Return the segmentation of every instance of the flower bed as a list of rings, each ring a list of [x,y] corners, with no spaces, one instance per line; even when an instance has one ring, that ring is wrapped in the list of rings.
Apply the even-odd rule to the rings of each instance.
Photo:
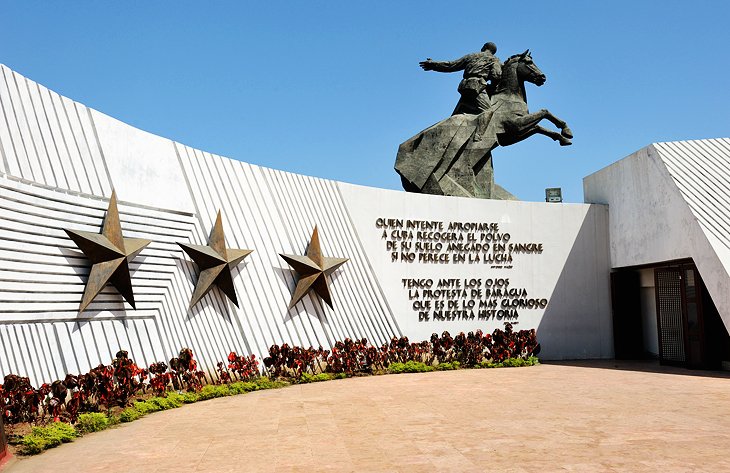
[[[308,383],[361,375],[512,366],[529,366],[537,363],[539,348],[534,330],[513,331],[511,324],[505,323],[505,330],[497,329],[491,334],[485,334],[479,330],[451,337],[449,333],[435,334],[427,341],[412,343],[405,337],[395,338],[379,347],[371,346],[366,339],[337,341],[332,350],[273,345],[264,361],[264,370],[272,379],[261,375],[255,355],[244,356],[231,351],[226,362],[219,362],[212,384],[205,384],[205,374],[197,369],[192,350],[185,348],[167,363],[157,362],[144,369],[138,367],[125,351],[119,351],[110,365],[100,365],[86,374],[72,375],[37,388],[32,387],[28,378],[11,374],[6,376],[0,388],[0,408],[6,425],[19,426],[19,432],[27,435],[11,434],[12,443],[19,446],[20,453],[34,454],[72,440],[77,436],[105,429],[120,422],[130,422],[152,412],[179,407],[183,404],[264,389],[278,388],[293,383]]]

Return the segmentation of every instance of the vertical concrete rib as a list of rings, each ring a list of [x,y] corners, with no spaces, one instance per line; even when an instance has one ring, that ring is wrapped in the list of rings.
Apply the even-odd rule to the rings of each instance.
[[[237,237],[238,231],[234,232],[229,231],[236,226],[237,220],[234,212],[230,210],[230,202],[225,194],[227,176],[222,175],[214,165],[216,158],[209,154],[201,152],[200,163],[203,174],[203,179],[208,180],[206,187],[209,191],[209,199],[220,204],[209,214],[211,223],[214,222],[219,209],[224,220],[224,228],[230,229],[226,235],[227,240],[240,247]],[[239,314],[240,310],[229,303],[227,298],[221,300],[229,307],[228,313],[231,320],[235,317],[238,318],[245,315]],[[245,294],[238,294],[243,302]],[[215,182],[219,185],[210,185]],[[234,291],[235,289],[235,280],[234,282]],[[241,227],[238,227],[239,232]]]
[[[34,135],[34,140],[39,141],[40,145],[38,147],[41,151],[41,153],[45,159],[41,159],[41,167],[44,171],[45,179],[45,184],[55,187],[59,187],[51,155],[52,143],[48,143],[46,137],[48,133],[44,132],[48,126],[47,120],[38,89],[31,86],[31,82],[21,77],[29,98],[30,110],[34,122],[34,126],[37,130],[37,135]]]
[[[312,190],[305,189],[304,181],[309,177],[299,176],[289,173],[281,172],[282,177],[286,180],[287,186],[298,193],[296,200],[303,204],[300,208],[303,217],[307,218],[310,227],[314,227],[315,222],[320,228],[320,242],[323,246],[323,252],[338,257],[350,257],[346,254],[334,254],[333,249],[333,242],[337,241],[339,237],[334,226],[330,222],[323,206],[322,196]],[[336,314],[349,324],[348,337],[360,339],[367,336],[364,330],[359,316],[352,303],[351,293],[339,294],[337,290],[339,285],[332,282],[344,273],[349,273],[352,269],[352,261],[350,261],[330,277],[330,290],[333,291],[335,309],[326,309],[329,313]]]
[[[79,141],[82,145],[82,154],[86,164],[91,170],[87,170],[95,195],[104,196],[110,195],[104,191],[110,188],[109,182],[104,182],[106,175],[103,168],[100,173],[99,167],[105,167],[105,166],[96,146],[97,142],[94,140],[93,133],[90,124],[86,122],[90,115],[86,107],[73,101],[75,115],[74,119],[74,123],[78,125],[78,130],[80,133]]]
[[[350,295],[351,305],[359,318],[365,337],[373,343],[377,343],[384,337],[376,331],[373,319],[377,316],[372,311],[372,301],[367,287],[360,276],[362,268],[359,256],[352,246],[353,235],[348,232],[348,228],[342,225],[341,215],[338,209],[333,206],[339,195],[332,183],[317,178],[303,177],[303,185],[307,186],[313,192],[318,192],[322,201],[326,217],[330,222],[331,227],[336,231],[337,238],[331,242],[333,252],[336,247],[340,254],[346,254],[351,262],[351,271],[341,273],[346,277],[340,287],[345,286]]]
[[[2,81],[0,81],[0,101],[3,105],[6,120],[9,126],[9,130],[13,145],[13,151],[15,158],[10,161],[17,166],[11,166],[11,174],[17,177],[33,180],[33,177],[25,143],[21,132],[18,115],[11,94],[11,83],[7,76],[13,74],[5,68],[2,68]]]
[[[290,223],[284,216],[285,214],[277,203],[279,197],[272,186],[266,173],[269,170],[255,166],[249,166],[251,173],[250,185],[259,189],[262,197],[262,202],[265,202],[270,216],[275,217],[272,221],[278,225],[271,234],[277,236],[275,243],[276,247],[272,252],[272,268],[281,274],[286,285],[286,289],[280,285],[281,291],[281,297],[279,303],[286,320],[290,320],[293,316],[291,311],[287,307],[296,283],[296,278],[286,263],[280,258],[279,254],[293,252],[297,245],[293,242],[291,234]],[[328,343],[332,337],[325,332]],[[320,312],[317,317],[321,320],[322,316]],[[281,235],[285,235],[286,243]],[[273,206],[273,213],[269,207]]]
[[[294,254],[305,254],[307,242],[309,241],[315,221],[303,222],[304,214],[298,204],[302,196],[294,196],[290,193],[286,183],[282,181],[280,172],[261,167],[262,174],[269,178],[268,187],[271,191],[281,219],[286,229],[288,237],[291,243],[291,249],[284,252],[290,252]],[[328,312],[321,300],[316,296],[307,296],[288,312],[290,317],[298,317],[303,307],[305,313],[310,310],[314,311],[323,325],[331,323],[334,330],[332,338],[336,341],[343,339],[348,331],[340,319]],[[282,267],[287,267],[284,262]],[[292,284],[291,288],[292,292],[294,288]]]
[[[69,183],[69,190],[81,191],[81,183],[77,169],[79,166],[78,162],[73,158],[72,149],[73,144],[69,140],[67,129],[68,125],[66,121],[61,119],[65,117],[65,112],[59,95],[49,90],[49,94],[57,128],[60,136],[60,140],[64,146],[59,146],[60,156],[63,168],[70,171],[65,174]]]
[[[221,297],[218,290],[214,288],[206,297],[215,304],[218,309],[219,314],[232,322],[231,310],[226,300]],[[205,322],[216,330],[220,334],[225,328],[221,327],[221,323],[220,316],[210,316],[210,310],[209,306],[198,306],[195,310],[206,314]],[[215,217],[207,218],[207,215],[215,215],[217,211],[209,212],[209,198],[204,198],[202,203],[199,202],[198,209],[205,209],[206,213],[201,216],[203,220],[208,222],[204,227],[207,231],[211,226],[214,221]],[[207,186],[201,186],[199,181],[198,183],[197,190],[200,192],[207,190]],[[221,354],[226,353],[226,347],[220,346],[216,350]],[[191,182],[197,181],[201,177],[193,174]],[[204,237],[203,244],[206,244],[207,238]]]
[[[22,141],[23,141],[25,148],[30,170],[30,176],[23,176],[24,178],[45,184],[46,180],[40,163],[35,141],[31,132],[31,125],[26,110],[25,98],[21,92],[21,88],[18,83],[17,73],[12,72],[12,81],[8,77],[8,85],[11,99],[14,103],[15,114],[18,124]]]
[[[260,247],[251,257],[256,264],[252,263],[250,268],[246,268],[246,273],[256,278],[251,287],[244,287],[241,298],[247,301],[249,308],[252,312],[244,312],[241,316],[248,317],[255,312],[276,313],[276,305],[271,296],[269,290],[270,285],[266,278],[264,261],[269,252],[258,243],[266,240],[269,235],[261,236],[261,227],[256,216],[264,214],[264,209],[258,208],[253,212],[248,201],[249,191],[240,180],[237,171],[241,163],[234,163],[216,156],[212,163],[217,167],[221,177],[225,176],[226,185],[222,186],[222,192],[226,193],[227,212],[231,217],[229,225],[233,228],[232,239],[239,247],[250,248]],[[276,322],[279,333],[283,328],[289,339],[294,340],[286,326]],[[256,230],[256,238],[252,233],[252,228]],[[255,311],[254,306],[258,306],[261,310]],[[254,287],[261,288],[255,291]],[[299,339],[300,334],[296,333]],[[277,339],[273,337],[272,341]]]
[[[91,128],[92,137],[98,151],[100,164],[103,168],[102,178],[100,177],[102,184],[102,191],[104,196],[111,195],[112,189],[114,189],[113,179],[110,173],[102,145],[98,135],[97,129],[90,108],[84,106]]]
[[[261,182],[268,193],[265,197],[257,193],[259,205],[265,207],[270,229],[268,236],[269,241],[273,241],[275,247],[268,251],[271,268],[283,275],[286,286],[282,286],[281,281],[276,280],[275,276],[270,271],[269,287],[280,289],[274,295],[275,299],[274,306],[279,308],[278,312],[289,313],[286,309],[291,293],[284,289],[295,285],[294,277],[289,269],[281,269],[282,265],[287,265],[278,257],[283,248],[292,246],[290,241],[284,243],[283,235],[286,235],[280,213],[275,206],[271,207],[272,197],[265,178],[259,168],[241,164],[249,169],[251,173],[257,177],[252,179],[251,187],[262,193]],[[330,346],[328,336],[323,330],[318,318],[316,326],[310,314],[302,324],[307,335],[307,343],[312,346]]]

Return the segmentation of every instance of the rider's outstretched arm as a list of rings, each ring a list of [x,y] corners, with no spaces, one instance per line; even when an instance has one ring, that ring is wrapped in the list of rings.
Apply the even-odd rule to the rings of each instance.
[[[459,71],[465,69],[467,63],[470,55],[468,55],[453,61],[433,61],[429,59],[418,64],[425,70],[431,70],[439,72],[452,72]]]

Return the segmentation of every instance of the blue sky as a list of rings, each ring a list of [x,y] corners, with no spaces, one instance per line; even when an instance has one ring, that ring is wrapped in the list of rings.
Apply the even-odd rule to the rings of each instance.
[[[135,126],[197,148],[263,166],[370,186],[400,189],[400,180],[392,168],[399,143],[449,115],[458,98],[459,75],[421,72],[417,62],[426,58],[452,59],[477,50],[487,40],[496,42],[502,59],[528,48],[549,80],[540,88],[527,84],[530,110],[545,108],[567,121],[575,134],[574,146],[565,148],[542,136],[493,152],[496,181],[524,200],[544,200],[544,187],[562,187],[565,201],[582,202],[582,178],[652,142],[730,136],[730,2],[614,1],[437,2],[433,1],[367,2],[40,2],[1,0],[0,5],[0,62],[60,93]]]

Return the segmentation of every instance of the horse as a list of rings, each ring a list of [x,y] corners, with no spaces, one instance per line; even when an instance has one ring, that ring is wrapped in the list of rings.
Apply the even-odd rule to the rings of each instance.
[[[522,53],[511,56],[503,65],[501,78],[497,85],[491,98],[492,106],[497,133],[497,141],[500,146],[508,146],[521,141],[535,134],[541,134],[549,137],[559,142],[561,146],[567,146],[572,144],[573,135],[566,122],[558,118],[545,108],[533,113],[528,112],[527,99],[524,83],[528,82],[540,87],[546,82],[546,75],[534,64],[529,49]],[[560,129],[560,133],[545,128],[537,124],[545,118]]]
[[[422,131],[400,145],[396,159],[395,169],[400,175],[404,190],[411,192],[468,197],[509,199],[514,197],[494,183],[493,167],[491,151],[499,146],[509,146],[536,134],[546,135],[564,146],[572,144],[572,132],[565,122],[544,109],[534,113],[529,113],[524,83],[529,82],[541,87],[547,78],[533,62],[530,52],[526,51],[510,57],[503,65],[501,78],[494,88],[490,100],[491,107],[477,115],[464,113],[454,115]],[[537,124],[545,118],[559,128],[560,132],[549,130]]]

